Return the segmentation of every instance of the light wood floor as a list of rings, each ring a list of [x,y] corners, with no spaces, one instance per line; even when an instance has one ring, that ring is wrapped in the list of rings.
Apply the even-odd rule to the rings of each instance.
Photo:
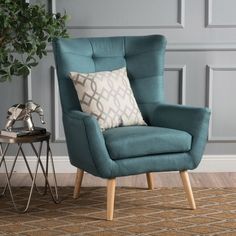
[[[218,172],[220,173],[190,173],[190,178],[192,187],[236,187],[236,172],[232,172],[226,173]],[[163,173],[154,173],[155,187],[182,187],[182,183],[180,178],[179,173],[172,173],[167,172]],[[141,175],[117,178],[117,186],[122,186],[147,188],[146,175],[144,174]],[[82,186],[106,186],[106,180],[93,176],[87,173],[86,172],[83,181]],[[75,174],[57,174],[57,180],[59,186],[73,186],[75,179]],[[31,182],[29,176],[26,174],[15,174],[12,179],[12,186],[28,186]],[[5,175],[0,173],[0,187],[5,183]],[[41,174],[38,174],[38,180],[37,178],[38,185],[42,185],[44,182]]]

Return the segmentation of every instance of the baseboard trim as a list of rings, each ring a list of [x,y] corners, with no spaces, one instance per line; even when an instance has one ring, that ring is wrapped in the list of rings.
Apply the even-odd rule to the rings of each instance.
[[[193,171],[194,172],[236,172],[236,155],[204,155],[202,160],[198,168]],[[57,173],[74,173],[76,172],[76,168],[70,164],[68,156],[54,156],[54,160],[55,168]],[[23,158],[19,157],[19,159],[17,162],[14,173],[27,173],[27,171]],[[36,159],[34,156],[28,156],[27,159],[31,168],[34,168]],[[14,158],[13,156],[8,156],[6,157],[8,168],[10,168],[13,162]],[[2,166],[0,169],[0,173],[4,173],[3,168]],[[45,157],[43,155],[42,160],[45,161]],[[51,172],[51,168],[49,168],[49,172]],[[41,173],[41,169],[40,168],[39,173]]]
[[[202,160],[200,164],[197,169],[196,169],[192,172],[236,172],[236,155],[204,155]]]

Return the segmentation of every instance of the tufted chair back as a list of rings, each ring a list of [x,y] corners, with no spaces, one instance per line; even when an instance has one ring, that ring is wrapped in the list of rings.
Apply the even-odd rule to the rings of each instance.
[[[165,38],[160,35],[154,35],[150,36],[113,37],[95,38],[57,39],[53,44],[57,65],[60,94],[63,112],[67,112],[70,110],[76,110],[81,109],[77,95],[72,82],[68,77],[69,72],[74,71],[85,73],[111,70],[118,69],[122,67],[127,67],[128,76],[136,99],[139,106],[146,104],[158,102],[163,102],[163,83],[164,61],[164,57],[166,42]]]

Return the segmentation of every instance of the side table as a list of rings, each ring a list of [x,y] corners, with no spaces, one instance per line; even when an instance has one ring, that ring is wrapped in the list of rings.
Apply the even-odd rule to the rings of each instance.
[[[46,195],[48,189],[54,203],[59,203],[58,191],[57,187],[57,183],[55,171],[52,154],[49,143],[50,137],[51,135],[48,131],[47,133],[38,135],[28,136],[24,136],[16,138],[13,138],[0,135],[0,168],[3,163],[3,167],[5,170],[6,184],[0,196],[4,196],[7,188],[8,188],[14,208],[19,212],[23,213],[27,211],[29,207],[32,195],[34,188],[42,195]],[[18,158],[20,153],[21,153],[32,181],[32,182],[27,203],[24,209],[19,209],[16,204],[13,193],[11,185],[11,178]],[[25,154],[23,148],[23,144],[30,144],[31,147],[35,155],[36,159],[35,171],[32,173]],[[9,171],[8,170],[6,162],[6,155],[10,145],[17,144],[17,151],[12,165]],[[40,164],[40,168],[41,167],[45,182],[44,190],[42,194],[36,186],[36,179],[39,167]],[[48,172],[49,158],[52,166],[54,185],[54,193],[48,179]],[[46,167],[42,164],[41,156],[43,145],[43,143],[46,143]],[[39,149],[37,150],[34,143],[39,143]]]

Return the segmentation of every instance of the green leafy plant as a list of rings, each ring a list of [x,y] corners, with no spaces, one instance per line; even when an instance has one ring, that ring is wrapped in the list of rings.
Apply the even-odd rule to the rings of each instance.
[[[68,18],[66,14],[62,15],[60,13],[54,14],[48,12],[43,5],[32,5],[22,0],[0,0],[0,81],[3,82],[12,80],[13,75],[25,77],[30,73],[30,68],[35,67],[43,56],[47,55],[47,51],[46,49],[48,42],[51,42],[54,38],[61,37],[68,37],[65,23]]]

